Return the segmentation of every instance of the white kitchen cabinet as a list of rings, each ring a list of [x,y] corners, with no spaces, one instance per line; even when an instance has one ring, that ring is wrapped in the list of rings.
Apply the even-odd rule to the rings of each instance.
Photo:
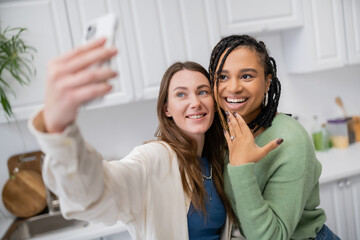
[[[18,120],[28,118],[31,113],[41,106],[43,100],[45,84],[46,70],[46,62],[71,48],[71,41],[69,27],[66,15],[66,8],[63,0],[52,1],[48,0],[35,0],[19,1],[9,0],[7,1],[0,1],[0,24],[3,29],[8,26],[13,27],[24,27],[28,29],[25,33],[24,36],[26,42],[37,49],[35,56],[34,63],[37,71],[37,75],[28,86],[21,86],[16,82],[12,84],[16,97],[10,94],[8,96],[13,108],[13,112]],[[5,114],[2,108],[0,108],[0,122],[6,122]]]
[[[343,0],[344,13],[345,23],[345,27],[346,39],[348,60],[349,64],[356,64],[360,63],[360,1],[356,0]]]
[[[207,68],[211,50],[220,37],[215,18],[215,0],[186,1],[180,0],[125,0],[121,1],[111,0],[46,0],[30,1],[0,1],[0,18],[2,26],[8,25],[23,26],[29,28],[29,36],[25,38],[37,49],[35,65],[38,71],[38,75],[31,83],[29,87],[15,87],[17,99],[10,99],[13,104],[15,116],[18,120],[27,119],[34,110],[40,107],[43,101],[45,81],[46,64],[49,60],[82,43],[83,26],[90,20],[110,12],[115,13],[119,20],[116,42],[119,52],[112,64],[119,73],[114,90],[97,103],[85,106],[85,109],[101,107],[127,103],[133,101],[157,98],[160,83],[166,68],[176,61],[184,61],[189,60],[198,62]],[[6,121],[3,112],[0,112],[0,123]]]
[[[345,66],[343,65],[360,63],[360,35],[359,31],[360,19],[359,13],[360,7],[359,1],[347,0],[303,0],[304,12],[304,23],[303,27],[282,32],[285,60],[288,73],[304,73],[330,69]]]
[[[360,175],[355,175],[355,176],[325,183],[320,185],[320,194],[321,202],[320,207],[325,210],[327,217],[326,224],[342,239],[360,239],[360,208],[359,204],[360,200]]]
[[[246,34],[262,33],[270,31],[289,29],[302,26],[303,22],[302,15],[302,1],[294,0],[276,0],[272,1],[262,0],[255,0],[251,1],[241,0],[217,0],[217,7],[218,11],[221,35],[224,36],[232,34]]]
[[[160,83],[166,68],[176,61],[192,60],[199,62],[207,69],[210,52],[213,46],[218,39],[218,34],[209,23],[213,10],[207,0],[198,1],[164,0],[140,0],[134,1],[128,0],[120,1],[110,0],[106,1],[98,0],[66,0],[71,27],[72,39],[75,45],[80,43],[82,26],[89,20],[108,12],[112,12],[119,16],[119,26],[116,45],[119,49],[119,56],[117,66],[120,73],[120,85],[125,87],[119,90],[124,98],[116,103],[125,102],[129,100],[140,100],[157,98]],[[104,106],[103,102],[98,106]]]
[[[73,46],[80,46],[83,42],[83,35],[84,29],[87,23],[92,20],[108,13],[114,13],[118,18],[118,25],[115,39],[116,39],[115,45],[118,49],[118,55],[111,62],[113,68],[119,73],[115,80],[113,78],[114,87],[111,93],[107,94],[104,98],[90,105],[86,105],[85,108],[97,108],[130,102],[133,98],[132,86],[130,81],[131,77],[128,56],[128,49],[125,38],[126,34],[124,28],[124,23],[117,1],[83,0],[66,0],[67,11]]]
[[[130,50],[129,58],[136,99],[152,99],[157,98],[160,83],[166,68],[176,61],[184,61],[189,60],[198,62],[207,68],[211,50],[220,37],[213,17],[216,10],[214,7],[214,0],[185,1],[181,0],[124,0],[119,3],[120,13],[123,17],[127,43]]]

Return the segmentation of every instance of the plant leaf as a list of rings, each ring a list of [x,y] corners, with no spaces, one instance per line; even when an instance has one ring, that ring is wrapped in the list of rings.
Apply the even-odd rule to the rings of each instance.
[[[4,91],[3,92],[1,88],[0,89],[0,101],[2,106],[4,110],[7,115],[7,116],[12,117],[13,115],[12,109],[7,97]]]
[[[34,57],[33,53],[36,53],[36,49],[33,47],[26,44],[22,37],[22,33],[28,29],[22,27],[18,27],[10,28],[9,26],[2,30],[0,26],[0,101],[3,108],[5,112],[9,117],[13,116],[11,105],[6,95],[6,91],[10,91],[14,96],[16,96],[11,86],[10,82],[14,80],[20,84],[25,85],[29,84],[31,80],[31,76],[35,76],[36,72],[36,68],[34,67],[33,62]],[[8,79],[4,79],[4,74],[8,74],[12,77]]]

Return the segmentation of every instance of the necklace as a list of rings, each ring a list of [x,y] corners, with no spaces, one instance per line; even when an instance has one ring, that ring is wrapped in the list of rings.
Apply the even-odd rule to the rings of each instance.
[[[211,188],[210,193],[211,194],[207,196],[209,196],[209,200],[212,201],[212,165],[210,163],[210,176],[205,176],[207,175],[202,174],[203,178],[203,182],[205,180],[209,180],[211,181],[210,184],[210,190]]]
[[[210,176],[205,176],[207,175],[202,174],[203,178],[207,180],[211,180],[212,178],[212,166],[210,163]]]
[[[206,191],[208,196],[209,200],[212,201],[213,190],[211,189],[213,188],[212,185],[213,185],[212,180],[212,176],[213,174],[212,169],[212,165],[209,161],[210,169],[210,175],[208,176],[204,175],[204,173],[202,173],[204,187],[209,184],[210,184],[210,195],[208,191]],[[205,180],[210,180],[210,182],[205,182]],[[204,169],[206,175],[206,166]],[[201,159],[205,162],[206,157],[205,159]]]

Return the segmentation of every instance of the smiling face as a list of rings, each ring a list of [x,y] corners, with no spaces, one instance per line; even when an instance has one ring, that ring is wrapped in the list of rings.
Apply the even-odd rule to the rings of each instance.
[[[271,79],[271,74],[265,80],[264,67],[260,63],[256,52],[246,47],[238,47],[231,52],[228,56],[219,75],[219,82],[218,89],[215,89],[220,106],[222,109],[231,113],[236,112],[242,116],[247,123],[250,122],[258,116],[261,111],[264,96],[269,87]],[[224,56],[224,52],[219,61],[219,64]]]
[[[168,91],[167,103],[165,105],[165,115],[168,117],[172,117],[176,125],[187,135],[195,139],[199,137],[203,137],[205,133],[210,127],[213,121],[215,109],[213,97],[211,93],[211,87],[208,79],[201,73],[196,71],[192,71],[184,69],[175,73],[171,79]]]

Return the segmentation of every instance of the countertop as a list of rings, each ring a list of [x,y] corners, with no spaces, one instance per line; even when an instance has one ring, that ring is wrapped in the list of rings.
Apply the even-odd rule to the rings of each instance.
[[[33,238],[31,239],[38,240],[60,240],[58,239],[65,240],[83,240],[94,239],[111,235],[127,231],[125,226],[123,223],[119,222],[115,224],[110,226],[106,226],[102,224],[90,224],[85,227],[67,231],[56,233],[45,235],[47,236]]]
[[[58,239],[65,240],[86,240],[99,238],[119,233],[126,232],[127,230],[125,226],[122,222],[119,222],[110,226],[106,226],[103,224],[89,224],[85,227],[56,232],[37,237],[32,238],[30,239],[37,240],[60,240]],[[12,219],[1,220],[1,224],[8,225],[8,228],[14,220]],[[6,232],[7,228],[5,229],[0,229],[5,232],[0,232],[0,236],[4,237],[3,236]]]
[[[348,148],[344,149],[333,148],[327,151],[321,152],[315,152],[318,158],[322,165],[322,173],[319,180],[320,184],[328,183],[329,182],[334,181],[353,176],[354,175],[360,174],[360,142],[354,143],[356,144],[351,144]]]

